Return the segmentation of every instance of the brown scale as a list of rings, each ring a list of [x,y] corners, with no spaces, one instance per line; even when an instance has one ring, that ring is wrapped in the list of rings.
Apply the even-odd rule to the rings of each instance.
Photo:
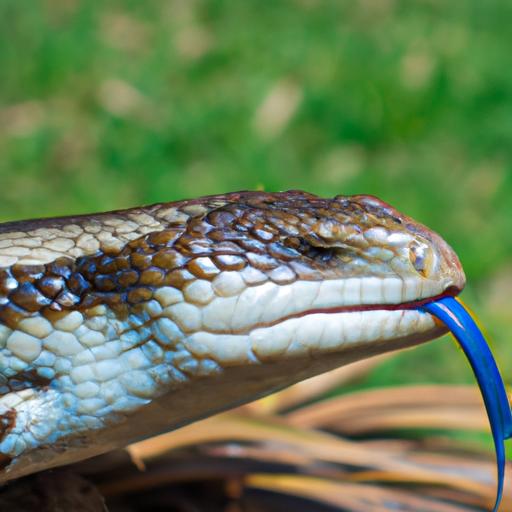
[[[4,413],[0,415],[0,443],[15,426],[16,422],[16,412],[14,409],[10,409]],[[12,462],[12,458],[0,452],[0,470],[6,467]]]
[[[5,381],[1,387],[4,391],[6,387],[9,392],[21,391],[25,389],[36,387],[40,389],[47,389],[51,381],[48,379],[38,374],[36,369],[32,369],[28,370],[25,370],[18,373],[14,376],[8,379],[4,377]]]
[[[16,413],[14,409],[10,409],[10,410],[1,415],[0,416],[0,443],[9,432],[15,425]]]

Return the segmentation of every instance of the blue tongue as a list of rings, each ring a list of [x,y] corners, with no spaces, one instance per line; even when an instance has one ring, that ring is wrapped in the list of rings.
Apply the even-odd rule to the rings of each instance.
[[[493,512],[497,511],[502,497],[505,466],[505,452],[504,441],[512,436],[512,414],[504,384],[494,358],[486,341],[476,323],[461,303],[452,297],[446,297],[424,305],[420,309],[425,311],[436,317],[448,327],[463,349],[470,363],[482,394],[490,423],[495,447],[497,464],[497,493]]]

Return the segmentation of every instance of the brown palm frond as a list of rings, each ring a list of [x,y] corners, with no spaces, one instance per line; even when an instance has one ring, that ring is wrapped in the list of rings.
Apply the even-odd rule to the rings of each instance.
[[[483,411],[483,403],[476,386],[450,386],[447,394],[447,386],[438,385],[412,386],[391,387],[359,392],[315,403],[287,414],[287,419],[290,424],[302,427],[330,429],[346,434],[360,435],[371,431],[413,428],[429,428],[471,430],[481,431],[487,429],[488,421]]]

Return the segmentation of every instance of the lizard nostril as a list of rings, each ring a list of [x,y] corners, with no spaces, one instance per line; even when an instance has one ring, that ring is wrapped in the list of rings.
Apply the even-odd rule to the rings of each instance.
[[[427,245],[423,244],[413,243],[409,248],[409,256],[412,264],[415,269],[421,276],[426,277],[430,275],[432,267],[433,259],[432,251]]]

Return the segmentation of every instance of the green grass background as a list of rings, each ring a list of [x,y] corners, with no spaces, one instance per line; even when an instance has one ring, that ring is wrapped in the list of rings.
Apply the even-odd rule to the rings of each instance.
[[[512,4],[503,1],[307,0],[158,1],[0,0],[0,220],[98,211],[240,189],[280,190],[298,188],[324,195],[368,193],[377,195],[441,233],[458,251],[470,283],[464,295],[489,332],[507,381],[512,381],[512,74],[510,54],[512,46]],[[396,356],[377,370],[362,385],[384,385],[403,382],[472,382],[471,374],[461,353],[446,338]]]

